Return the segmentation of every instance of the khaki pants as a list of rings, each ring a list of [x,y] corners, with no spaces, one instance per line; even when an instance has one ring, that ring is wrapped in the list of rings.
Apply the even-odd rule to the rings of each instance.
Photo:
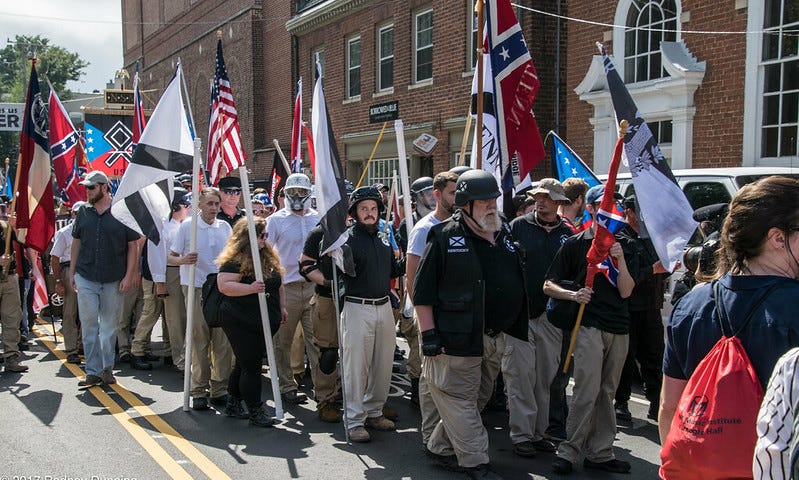
[[[573,463],[580,461],[583,457],[595,462],[604,462],[615,459],[612,446],[616,433],[616,423],[613,402],[615,393],[626,358],[629,336],[613,334],[589,327],[580,327],[574,349],[574,386],[571,406],[567,422],[567,440],[559,445],[557,455]]]
[[[0,282],[0,322],[2,325],[2,334],[3,354],[4,358],[7,358],[19,355],[20,327],[22,316],[20,297],[18,276],[15,274],[8,274],[5,281]]]
[[[322,349],[334,348],[339,349],[337,319],[334,302],[332,298],[314,294],[311,300],[311,316],[315,343],[321,353]],[[317,363],[315,370],[314,387],[316,400],[319,408],[335,400],[340,380],[338,369],[330,374],[322,373]]]
[[[418,379],[421,374],[421,356],[420,333],[418,323],[415,317],[406,318],[402,314],[400,309],[397,316],[400,330],[407,342],[409,350],[408,355],[408,359],[406,365],[408,377],[412,379]]]
[[[60,279],[61,283],[64,287],[64,292],[62,310],[62,321],[61,332],[64,342],[64,349],[67,354],[77,353],[80,334],[77,323],[77,295],[71,286],[71,279],[69,275],[69,267],[65,266],[62,270]]]
[[[118,351],[120,355],[130,351],[131,347],[131,330],[135,329],[137,322],[141,315],[143,302],[142,287],[136,289],[132,289],[122,293],[122,304],[119,319],[117,335],[117,341]]]
[[[441,419],[430,436],[427,446],[430,451],[439,455],[456,455],[460,466],[469,468],[482,464],[489,463],[488,450],[488,436],[479,413],[490,398],[500,366],[500,359],[504,348],[502,335],[492,338],[484,335],[484,357],[459,357],[442,354],[434,357],[426,357],[423,366],[422,380],[426,383]]]
[[[180,284],[179,267],[174,267],[168,266],[166,274],[166,283],[168,296],[163,300],[164,306],[164,322],[167,326],[169,333],[169,343],[174,364],[179,370],[184,370],[185,366],[185,350],[186,318],[187,312],[184,291]],[[164,354],[169,355],[168,351]]]
[[[298,386],[294,379],[291,364],[291,349],[298,323],[302,326],[306,351],[311,367],[313,384],[317,383],[313,373],[317,370],[318,358],[318,352],[314,344],[313,327],[310,314],[311,310],[310,303],[313,294],[314,284],[310,282],[300,281],[284,285],[284,290],[286,297],[285,305],[288,312],[287,322],[281,326],[274,338],[275,359],[281,394],[296,390]]]
[[[149,348],[150,340],[153,328],[157,321],[163,311],[163,299],[156,297],[155,283],[146,279],[142,279],[143,302],[142,313],[135,330],[131,348],[132,355],[137,356],[144,356]]]
[[[546,318],[546,313],[528,322],[528,341],[524,342],[504,333],[506,347],[502,360],[502,370],[507,392],[508,401],[510,438],[514,444],[526,441],[536,441],[543,438],[549,423],[549,404],[550,386],[559,366],[560,358],[562,331],[549,323]]]
[[[305,355],[304,336],[302,328],[296,328],[294,337],[292,341],[290,360],[292,372],[295,375],[302,375],[305,370]]]
[[[396,340],[395,327],[390,303],[379,305],[363,305],[345,301],[343,306],[342,323],[343,358],[341,360],[347,419],[346,428],[350,429],[359,426],[363,426],[367,417],[373,418],[380,417],[390,389],[393,355]]]
[[[222,328],[210,329],[204,319],[201,304],[202,288],[195,288],[192,333],[191,384],[190,393],[192,397],[203,397],[207,396],[218,397],[227,393],[228,382],[235,359],[229,342]],[[182,286],[185,299],[188,299],[188,286]]]

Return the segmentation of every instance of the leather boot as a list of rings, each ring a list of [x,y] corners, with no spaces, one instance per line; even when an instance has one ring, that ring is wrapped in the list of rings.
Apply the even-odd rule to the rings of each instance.
[[[250,415],[245,406],[243,400],[232,395],[228,395],[226,404],[225,409],[225,416],[241,419],[246,419],[250,417]]]
[[[145,356],[133,356],[130,362],[132,368],[139,370],[150,370],[153,368],[151,363],[148,362]]]
[[[263,403],[259,403],[261,404],[251,406],[250,409],[249,420],[249,424],[253,426],[264,427],[272,427],[275,423],[275,419],[267,414],[264,408]]]

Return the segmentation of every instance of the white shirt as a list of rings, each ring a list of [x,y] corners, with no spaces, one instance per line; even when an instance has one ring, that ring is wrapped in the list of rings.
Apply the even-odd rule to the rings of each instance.
[[[797,401],[799,397],[799,348],[793,348],[780,358],[773,371],[758,415],[757,426],[757,440],[754,452],[753,471],[754,479],[791,479],[791,449],[792,439],[799,434],[795,429]]]
[[[430,230],[433,226],[442,223],[434,215],[435,212],[431,212],[418,221],[413,227],[409,236],[407,248],[407,253],[422,257],[427,241],[427,237]]]
[[[196,251],[198,255],[195,276],[195,287],[200,288],[209,274],[218,272],[218,268],[214,262],[221,252],[232,232],[230,225],[223,220],[215,219],[211,225],[199,218],[197,222],[197,240]],[[182,255],[190,253],[190,242],[192,223],[192,219],[188,218],[180,224],[169,251]],[[190,265],[180,265],[180,271],[181,285],[188,286]]]
[[[51,256],[58,257],[60,263],[69,262],[71,259],[71,245],[73,238],[72,234],[73,228],[73,221],[57,231],[54,237],[54,241],[50,253]]]
[[[299,273],[299,260],[305,240],[311,229],[315,227],[321,218],[316,210],[310,209],[303,215],[294,213],[286,206],[269,217],[267,225],[268,240],[277,251],[286,273],[283,278],[283,283],[290,283],[300,281],[305,281]]]
[[[167,255],[170,250],[181,223],[173,218],[164,223],[163,231],[161,233],[161,241],[157,246],[148,240],[147,251],[147,260],[153,282],[166,282]]]

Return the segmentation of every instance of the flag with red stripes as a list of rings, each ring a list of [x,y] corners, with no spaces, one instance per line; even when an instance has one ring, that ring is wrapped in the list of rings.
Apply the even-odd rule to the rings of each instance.
[[[211,91],[207,168],[206,168],[210,186],[217,186],[219,180],[222,176],[222,166],[229,172],[244,165],[246,157],[242,146],[237,111],[223,56],[221,38],[217,44],[215,76]]]
[[[79,184],[80,178],[78,167],[82,165],[85,170],[85,156],[81,138],[76,131],[65,109],[59,99],[51,85],[48,110],[50,155],[60,196],[71,205],[79,201],[85,201],[87,197],[85,187]]]
[[[294,106],[291,142],[291,157],[290,166],[293,173],[302,173],[302,158],[301,141],[302,121],[301,117],[302,109],[302,78],[300,78],[298,82],[298,88]]]
[[[39,313],[41,310],[49,305],[49,301],[47,291],[46,284],[41,261],[39,254],[28,248],[29,258],[32,264],[32,271],[34,279],[33,286],[34,290],[33,301],[33,309],[35,313]]]

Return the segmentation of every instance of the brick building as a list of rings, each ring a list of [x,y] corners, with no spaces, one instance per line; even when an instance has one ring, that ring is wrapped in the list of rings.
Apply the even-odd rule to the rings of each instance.
[[[171,78],[177,58],[181,57],[187,77],[197,130],[202,138],[207,137],[209,83],[213,76],[215,31],[222,30],[224,53],[240,117],[242,139],[256,178],[264,178],[271,169],[273,152],[272,139],[276,137],[288,152],[293,101],[297,79],[303,78],[303,119],[309,123],[314,79],[312,57],[319,53],[323,65],[326,97],[333,127],[348,178],[358,180],[380,132],[383,123],[369,124],[369,106],[397,101],[404,126],[411,178],[434,173],[455,164],[460,152],[468,108],[473,71],[476,24],[473,11],[474,1],[412,0],[401,2],[386,0],[276,0],[271,2],[236,0],[136,0],[123,2],[123,38],[125,63],[130,71],[137,58],[141,58],[143,89],[157,89],[149,95],[154,103]],[[556,42],[557,19],[518,10],[519,19],[542,85],[533,107],[543,133],[559,124],[556,114],[565,119],[565,63],[561,69],[561,89],[557,89]],[[367,178],[371,181],[386,180],[397,167],[397,150],[393,122],[389,122],[375,156]],[[437,144],[428,154],[414,148],[411,143],[423,134],[435,137]],[[553,1],[537,0],[530,3],[540,9],[554,9]],[[538,170],[549,171],[544,164]]]
[[[593,160],[597,173],[606,173],[615,137],[614,117],[601,63],[594,42],[604,43],[642,114],[659,137],[665,154],[674,168],[744,166],[797,166],[797,124],[799,117],[799,52],[796,32],[799,25],[799,9],[795,0],[726,0],[710,2],[699,0],[623,0],[606,3],[585,0],[571,0],[568,9],[569,17],[616,26],[612,27],[569,21],[567,47],[567,141],[587,161]]]

